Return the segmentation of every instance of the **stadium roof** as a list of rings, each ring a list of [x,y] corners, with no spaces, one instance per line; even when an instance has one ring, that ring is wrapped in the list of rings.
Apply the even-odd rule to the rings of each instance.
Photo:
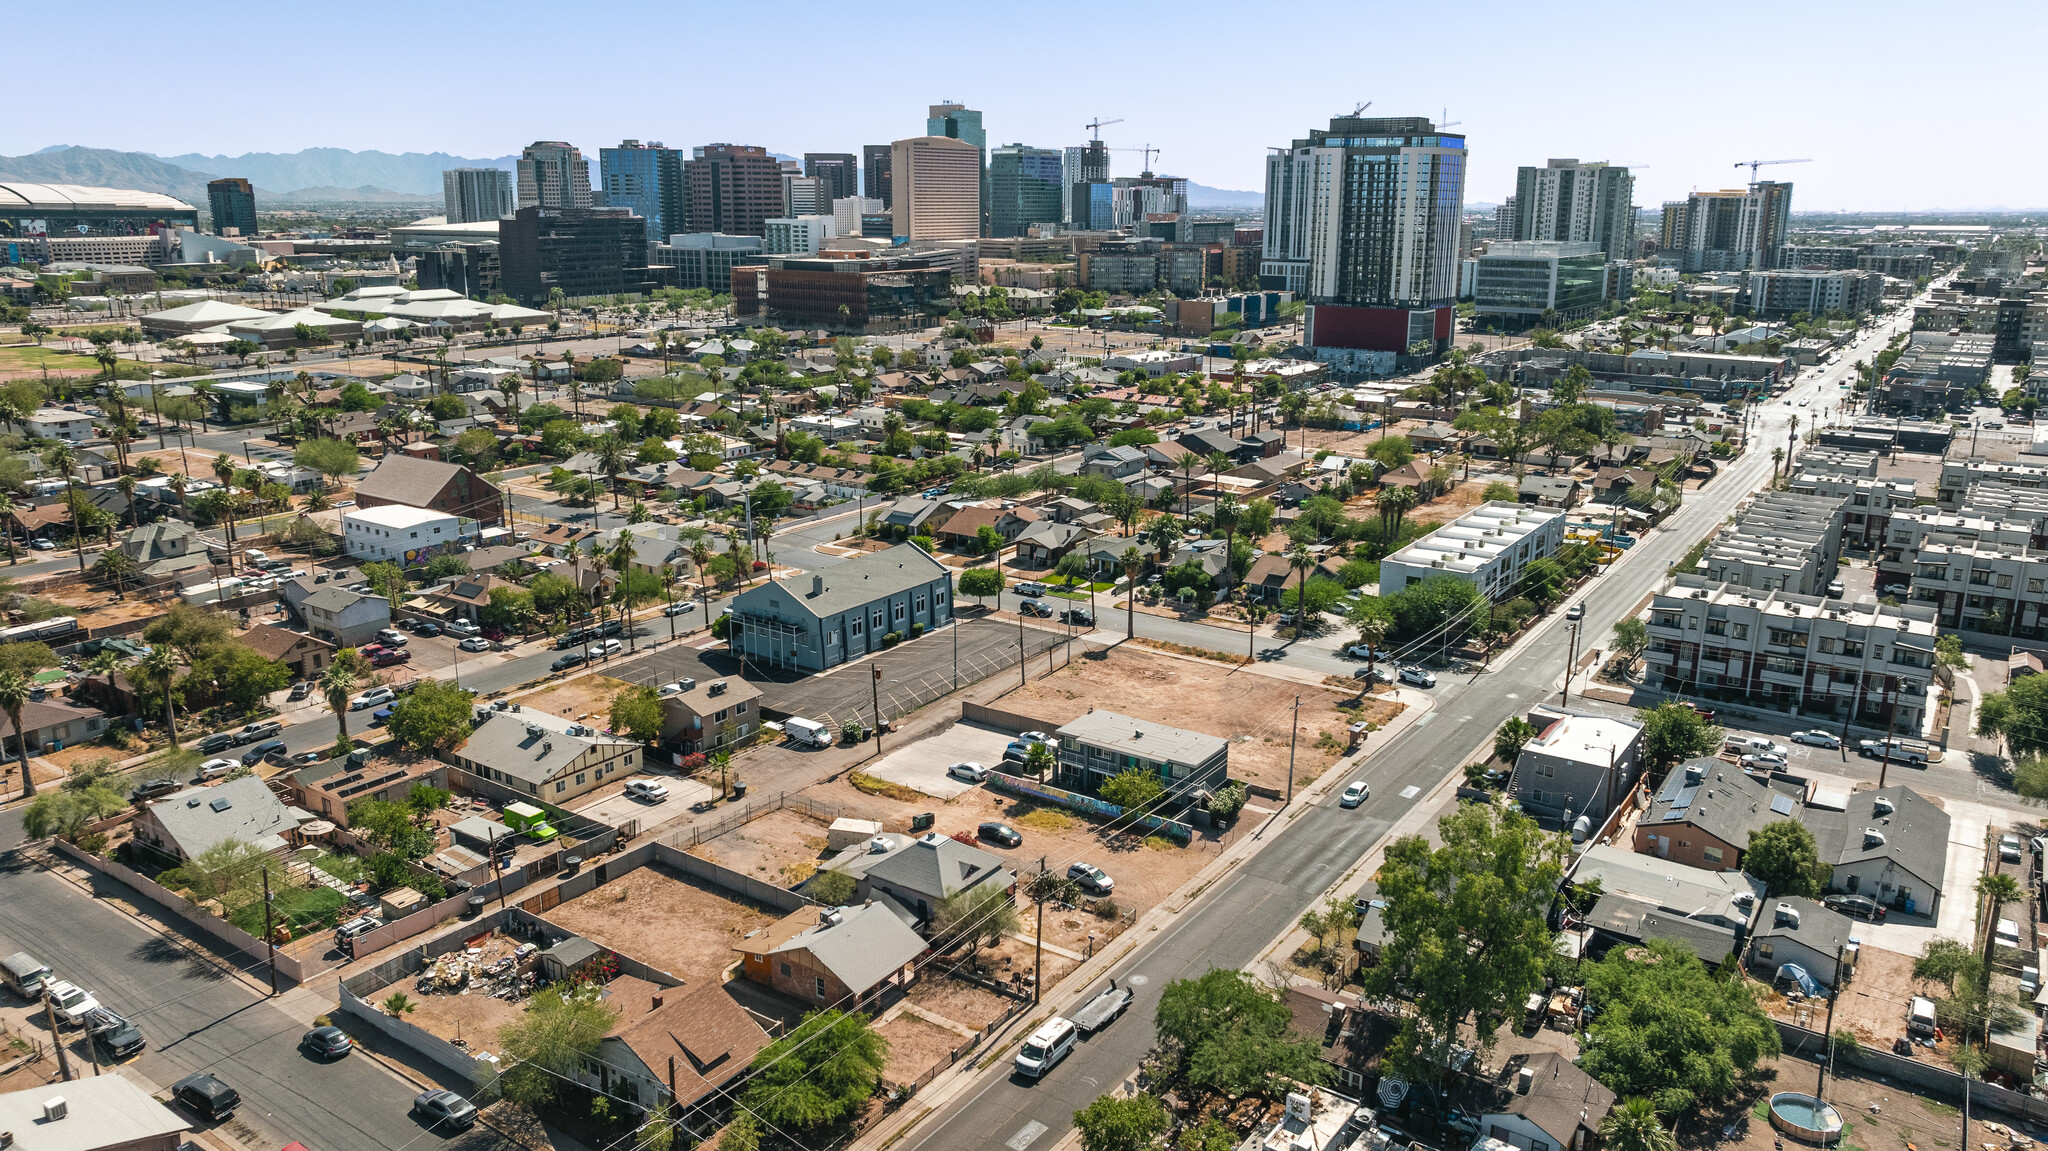
[[[0,211],[31,209],[59,211],[138,211],[195,212],[196,208],[171,196],[146,191],[59,184],[0,182]]]

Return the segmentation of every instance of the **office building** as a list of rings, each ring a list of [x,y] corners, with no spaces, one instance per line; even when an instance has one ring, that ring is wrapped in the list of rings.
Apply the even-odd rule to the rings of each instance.
[[[1494,601],[1504,600],[1518,593],[1522,572],[1530,562],[1553,554],[1562,544],[1565,511],[1491,500],[1387,557],[1381,564],[1380,595],[1391,596],[1435,576],[1449,576],[1469,582]]]
[[[526,147],[516,165],[517,208],[523,209],[530,207],[583,209],[592,207],[594,202],[588,163],[577,148],[560,141],[538,141]]]
[[[971,141],[945,136],[935,135],[898,140],[892,144],[893,217],[895,234],[914,239],[976,239],[981,233],[981,149]]]
[[[683,178],[683,157],[680,149],[667,149],[659,140],[645,144],[628,138],[617,147],[600,149],[600,173],[607,206],[627,208],[644,220],[650,245],[657,243],[683,228],[687,195]]]
[[[447,224],[495,221],[509,215],[515,210],[513,174],[501,169],[458,168],[443,172],[444,204],[444,219]]]
[[[1833,270],[1803,267],[1752,272],[1748,282],[1749,303],[1753,313],[1766,318],[1786,318],[1801,313],[1816,319],[1837,312],[1853,317],[1865,315],[1882,302],[1885,277],[1881,273],[1850,270]]]
[[[1760,181],[1745,189],[1693,193],[1686,200],[1664,202],[1659,235],[1659,248],[1678,257],[1682,272],[1766,270],[1784,267],[1792,190],[1791,183]]]
[[[1495,241],[1476,260],[1472,294],[1478,315],[1499,317],[1519,326],[1568,322],[1593,315],[1607,296],[1607,261],[1602,251],[1592,243],[1549,240]]]
[[[1089,226],[1085,223],[1075,224],[1074,207],[1077,202],[1074,188],[1095,183],[1108,184],[1111,179],[1109,154],[1105,145],[1098,139],[1083,147],[1069,147],[1062,150],[1062,221],[1084,229]]]
[[[805,153],[803,159],[803,174],[807,177],[819,178],[825,181],[827,202],[859,195],[860,163],[854,155],[845,153]]]
[[[978,235],[987,235],[989,196],[987,181],[987,143],[981,113],[956,103],[943,103],[929,107],[926,131],[928,136],[956,139],[973,145],[977,151],[978,169],[978,202],[979,218]]]
[[[1442,132],[1426,117],[1339,117],[1268,156],[1264,246],[1260,274],[1261,287],[1293,291],[1308,300],[1307,341],[1319,360],[1385,374],[1416,346],[1440,353],[1449,346],[1460,271],[1458,249],[1467,153],[1464,136]]]
[[[765,315],[776,321],[857,330],[876,328],[895,330],[923,325],[927,309],[951,299],[954,282],[972,282],[971,276],[956,277],[941,253],[896,255],[905,249],[890,249],[891,255],[870,258],[770,256],[765,268],[736,267],[730,281],[736,316]]]
[[[1518,170],[1516,194],[1512,197],[1514,229],[1511,234],[1496,234],[1495,240],[1588,242],[1612,260],[1631,259],[1634,253],[1636,212],[1633,203],[1634,180],[1628,169],[1601,162],[1581,162],[1575,159],[1550,159],[1544,167],[1524,166]]]
[[[1138,767],[1173,791],[1189,793],[1220,788],[1227,781],[1229,740],[1104,710],[1093,710],[1058,729],[1057,781],[1060,787],[1097,793],[1105,781],[1125,771]]]
[[[257,231],[255,199],[250,181],[242,178],[223,178],[208,182],[208,200],[214,235],[254,236]]]
[[[1133,232],[1140,230],[1149,217],[1159,215],[1185,215],[1187,211],[1187,181],[1183,178],[1160,176],[1147,172],[1137,177],[1116,177],[1111,182],[1114,227]]]
[[[684,163],[688,197],[688,231],[693,233],[720,232],[733,235],[763,235],[765,219],[785,215],[783,169],[762,147],[715,143],[693,149],[692,158]]]
[[[731,290],[732,267],[765,264],[764,241],[761,236],[738,236],[715,233],[694,233],[671,236],[667,243],[655,246],[650,252],[650,273],[665,286],[686,289],[704,289],[723,295]]]
[[[995,148],[990,155],[988,183],[990,196],[988,235],[995,237],[1024,237],[1033,224],[1060,223],[1066,218],[1062,208],[1064,162],[1059,150],[1012,144]]]
[[[881,200],[856,196],[836,199],[831,206],[837,236],[873,236],[882,237],[890,235],[889,216]]]
[[[1114,232],[1116,227],[1114,186],[1107,181],[1087,181],[1071,185],[1068,190],[1069,198],[1067,221],[1075,231]]]
[[[816,673],[883,648],[885,636],[911,636],[913,624],[923,631],[952,622],[951,571],[917,547],[906,544],[854,558],[822,572],[763,584],[736,597],[731,606],[730,648],[760,668]]]
[[[544,306],[553,290],[560,289],[569,298],[644,292],[652,289],[644,220],[623,208],[546,209],[528,206],[501,223],[500,258],[503,291],[524,305]]]
[[[498,241],[450,242],[415,254],[415,273],[420,291],[449,290],[474,300],[486,300],[502,291],[502,269]]]
[[[828,214],[831,210],[828,182],[824,178],[803,176],[785,169],[782,174],[783,204],[783,215],[790,216]]]
[[[809,214],[800,216],[765,220],[763,251],[768,255],[793,255],[816,256],[822,244],[836,235],[834,217],[828,215]]]
[[[892,170],[893,148],[890,144],[872,144],[862,146],[862,195],[867,198],[881,200],[884,210],[893,206]]]

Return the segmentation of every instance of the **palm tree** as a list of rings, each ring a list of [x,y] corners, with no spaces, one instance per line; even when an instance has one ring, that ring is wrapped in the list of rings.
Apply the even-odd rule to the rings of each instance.
[[[1796,453],[1796,446],[1798,442],[1798,430],[1800,423],[1799,415],[1795,414],[1789,418],[1789,431],[1787,443],[1787,449],[1788,461],[1785,474],[1789,477],[1792,467],[1791,461]]]
[[[1414,507],[1419,500],[1413,489],[1399,486],[1387,486],[1380,489],[1374,498],[1383,526],[1382,546],[1390,552],[1398,535],[1400,523],[1406,512]]]
[[[116,600],[125,598],[125,578],[134,572],[137,564],[126,552],[109,546],[101,554],[94,566],[94,570],[102,579],[111,579],[116,585]]]
[[[1634,1096],[1613,1109],[1599,1122],[1599,1133],[1607,1151],[1676,1151],[1675,1137],[1663,1123],[1650,1099]]]
[[[173,749],[178,748],[179,743],[174,702],[171,687],[178,665],[178,658],[175,649],[165,644],[157,644],[137,664],[141,676],[151,682],[163,693],[167,727]]]
[[[705,622],[709,624],[708,607],[709,575],[707,569],[715,553],[705,536],[700,536],[692,540],[689,550],[689,554],[694,573],[697,577],[701,609],[706,615]]]
[[[17,508],[12,499],[6,492],[0,492],[0,532],[4,532],[7,544],[9,564],[14,566],[18,561],[14,533],[15,529]]]
[[[632,546],[633,536],[630,530],[621,530],[615,546],[607,557],[609,563],[618,576],[614,592],[614,600],[621,607],[630,650],[637,652],[637,638],[634,634],[632,615],[634,597],[629,588],[630,577],[635,554]]]
[[[512,407],[513,421],[517,425],[518,407],[517,397],[522,385],[522,380],[516,375],[507,375],[501,379],[498,387]]]
[[[124,515],[131,527],[135,524],[135,492],[138,485],[135,476],[124,474],[117,478],[115,487],[123,496],[127,504]]]
[[[1297,544],[1286,556],[1289,568],[1298,574],[1299,578],[1297,588],[1297,605],[1295,611],[1295,625],[1298,631],[1307,621],[1307,605],[1305,586],[1308,573],[1316,568],[1318,560],[1314,553],[1310,552],[1305,544]]]
[[[23,795],[30,798],[36,795],[36,788],[28,760],[27,739],[22,736],[21,712],[31,693],[31,683],[22,672],[13,668],[0,669],[0,708],[9,718],[16,732],[17,751],[23,782]]]
[[[1242,512],[1234,496],[1226,492],[1218,495],[1211,509],[1211,530],[1221,530],[1226,538],[1225,560],[1226,587],[1235,582],[1236,574],[1230,559],[1234,545],[1234,532]]]
[[[1785,449],[1781,447],[1772,449],[1773,471],[1773,483],[1777,480],[1780,468],[1785,458]]]
[[[1185,451],[1176,457],[1173,465],[1182,468],[1184,479],[1184,501],[1183,518],[1188,518],[1191,501],[1191,475],[1193,470],[1202,466],[1205,461],[1203,457],[1191,451]]]
[[[606,475],[613,494],[615,512],[620,506],[620,496],[617,486],[617,477],[625,470],[627,458],[624,443],[614,430],[600,438],[595,446],[594,453],[600,469]]]
[[[667,607],[667,614],[670,625],[672,642],[677,638],[674,607],[674,589],[678,581],[679,577],[672,563],[664,562],[657,573],[660,580]]]
[[[1136,577],[1143,568],[1145,559],[1134,544],[1127,548],[1120,558],[1126,581],[1127,611],[1127,640],[1134,638],[1135,632],[1134,622],[1136,593]]]
[[[1368,648],[1366,684],[1370,687],[1380,645],[1389,629],[1389,624],[1385,619],[1368,615],[1353,616],[1358,631],[1360,643]]]
[[[108,687],[112,687],[115,675],[125,662],[121,655],[111,649],[104,648],[85,663],[84,668],[90,674],[105,676]]]
[[[351,698],[359,682],[355,667],[355,649],[349,649],[339,653],[320,676],[316,686],[336,717],[338,729],[337,746],[349,741],[347,722]]]
[[[2011,876],[1999,873],[1992,873],[1980,877],[1975,886],[1976,893],[1987,900],[1989,905],[1986,918],[1984,963],[1987,971],[1991,966],[1996,933],[1989,928],[1997,922],[2003,903],[2018,900],[2022,895],[2017,883]]]
[[[67,443],[61,443],[52,448],[45,459],[50,467],[61,472],[66,483],[67,503],[70,507],[75,551],[80,573],[85,574],[82,547],[81,520],[76,499],[75,478],[76,454]]]

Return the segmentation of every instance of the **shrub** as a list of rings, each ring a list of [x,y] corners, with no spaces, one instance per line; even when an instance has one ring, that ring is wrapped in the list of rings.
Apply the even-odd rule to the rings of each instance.
[[[925,629],[925,625],[921,623],[912,623],[910,627],[909,634],[909,638],[915,638],[921,635]]]
[[[864,727],[860,722],[853,720],[848,720],[841,726],[841,736],[844,741],[850,744],[859,742],[864,735]]]
[[[893,647],[901,641],[902,637],[900,633],[893,631],[884,634],[883,641],[883,647],[888,648]]]
[[[757,560],[752,562],[751,569],[757,572],[765,570],[768,566],[766,562]]]
[[[1105,898],[1096,902],[1093,909],[1095,915],[1103,919],[1114,919],[1118,917],[1120,910],[1114,900],[1110,898]]]

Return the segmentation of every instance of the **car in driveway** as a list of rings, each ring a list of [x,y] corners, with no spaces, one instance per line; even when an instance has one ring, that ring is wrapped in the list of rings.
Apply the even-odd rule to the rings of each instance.
[[[1067,877],[1077,883],[1083,891],[1093,895],[1109,895],[1114,889],[1114,880],[1099,868],[1083,861],[1077,861],[1071,864],[1067,872]]]
[[[1009,825],[998,821],[989,821],[978,824],[977,837],[1010,849],[1022,846],[1023,840],[1021,834]]]
[[[316,1056],[327,1059],[336,1059],[349,1054],[353,1048],[352,1039],[338,1027],[329,1025],[312,1028],[302,1036],[301,1046]]]
[[[948,775],[971,783],[980,783],[985,781],[990,773],[986,766],[970,761],[962,761],[951,764],[947,769]]]
[[[1886,909],[1869,897],[1851,894],[1835,894],[1824,897],[1823,904],[1827,909],[1849,916],[1875,922],[1882,922],[1886,915]]]
[[[1879,589],[1882,595],[1903,598],[1910,594],[1910,588],[1908,584],[1892,583]]]
[[[1402,667],[1399,672],[1399,678],[1402,683],[1428,688],[1436,687],[1436,678],[1433,673],[1419,667],[1411,665]]]
[[[302,679],[293,684],[288,698],[292,703],[304,700],[310,693],[312,685],[310,681]]]
[[[173,1099],[207,1120],[220,1121],[231,1118],[242,1102],[238,1092],[211,1073],[199,1072],[179,1080],[172,1085],[171,1092]]]
[[[362,693],[352,700],[350,706],[350,710],[365,710],[391,702],[397,695],[390,686],[378,686]]]
[[[404,647],[409,640],[404,633],[393,628],[381,629],[376,634],[376,639],[385,646],[391,648]]]
[[[2022,862],[2023,856],[2021,842],[2017,834],[2008,833],[2001,835],[1998,847],[2000,862],[2017,863]]]
[[[1832,733],[1819,729],[1809,729],[1792,733],[1788,738],[1795,743],[1831,749],[1840,748],[1840,739]]]
[[[374,667],[382,667],[409,662],[412,657],[412,651],[405,649],[384,648],[371,656],[371,662]]]
[[[423,637],[434,637],[442,635],[444,630],[440,623],[430,620],[421,620],[414,625],[414,634]]]
[[[1740,765],[1747,769],[1772,770],[1784,770],[1790,765],[1783,755],[1768,752],[1747,754],[1740,757]]]
[[[650,803],[664,803],[669,797],[669,792],[665,785],[653,780],[634,780],[628,782],[622,792],[628,797]]]
[[[477,653],[489,651],[491,646],[490,641],[477,636],[468,636],[461,639],[456,645],[458,649],[465,652]]]
[[[426,1122],[428,1126],[453,1130],[467,1130],[476,1124],[478,1109],[467,1099],[453,1091],[439,1089],[420,1094],[413,1102],[412,1113]]]
[[[442,629],[449,635],[459,637],[469,637],[478,635],[480,630],[476,624],[464,619],[459,618],[448,621]]]
[[[1346,788],[1340,800],[1340,806],[1347,809],[1356,808],[1370,796],[1370,785],[1364,781],[1355,781]]]
[[[56,545],[50,540],[46,538],[39,537],[30,541],[29,546],[32,550],[43,551],[54,550]]]

